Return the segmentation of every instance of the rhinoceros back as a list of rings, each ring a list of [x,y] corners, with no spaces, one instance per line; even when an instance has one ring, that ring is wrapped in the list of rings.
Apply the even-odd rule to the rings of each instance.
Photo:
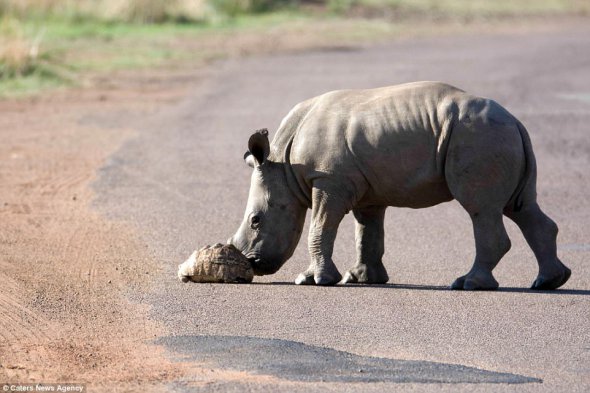
[[[333,91],[298,104],[284,119],[272,143],[271,159],[288,163],[293,169],[299,188],[306,190],[318,176],[331,176],[348,179],[352,185],[365,180],[369,185],[361,203],[420,208],[451,200],[452,196],[446,184],[444,169],[447,147],[452,134],[453,124],[458,121],[468,121],[470,115],[484,120],[492,115],[485,110],[494,107],[493,117],[513,121],[511,115],[498,105],[490,101],[469,95],[463,91],[450,85],[436,82],[419,82],[374,89]]]

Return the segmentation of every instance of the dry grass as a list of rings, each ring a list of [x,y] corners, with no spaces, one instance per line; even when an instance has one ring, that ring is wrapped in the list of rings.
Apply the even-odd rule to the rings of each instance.
[[[396,19],[423,17],[434,19],[474,19],[554,15],[587,15],[590,11],[590,1],[586,0],[328,0],[329,6],[338,11],[343,11],[365,9],[370,15],[385,16]]]
[[[10,38],[2,37],[0,40],[0,77],[10,77],[21,76],[29,74],[36,59],[35,50],[28,42],[19,38]]]
[[[197,22],[204,21],[207,16],[207,5],[205,0],[1,0],[0,5],[0,15],[10,15],[18,19],[43,18],[54,18],[78,21],[92,20],[110,22],[156,23],[171,22]]]
[[[25,80],[31,76],[35,78],[42,79],[51,84],[66,84],[73,81],[74,77],[69,67],[61,61],[43,46],[43,40],[45,31],[44,27],[39,28],[32,32],[27,32],[21,23],[16,19],[5,16],[0,18],[0,82],[20,80]],[[0,85],[0,97],[3,92],[3,86]]]
[[[31,39],[26,37],[20,25],[16,20],[5,17],[0,20],[0,78],[7,78],[24,76],[33,72],[36,68],[40,54],[40,46],[42,34],[38,34]]]

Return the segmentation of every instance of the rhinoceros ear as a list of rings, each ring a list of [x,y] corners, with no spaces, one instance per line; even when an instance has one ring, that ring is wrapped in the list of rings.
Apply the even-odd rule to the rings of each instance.
[[[253,167],[261,165],[265,162],[270,152],[270,147],[268,137],[268,129],[262,129],[257,131],[249,137],[248,146],[248,152],[244,155],[244,159],[249,166]]]

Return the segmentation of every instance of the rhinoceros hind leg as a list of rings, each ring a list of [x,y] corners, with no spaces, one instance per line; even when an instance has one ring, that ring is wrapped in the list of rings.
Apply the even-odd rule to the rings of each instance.
[[[384,221],[385,207],[375,207],[363,209],[352,209],[356,220],[356,242],[357,260],[355,266],[346,272],[342,281],[344,283],[382,284],[387,282],[389,279],[387,272],[382,262],[382,258],[384,253]]]
[[[531,289],[544,290],[551,290],[556,289],[566,283],[571,274],[571,270],[562,263],[557,256],[556,249],[556,239],[558,231],[557,225],[546,215],[542,211],[536,202],[527,203],[519,212],[509,211],[504,213],[517,224],[521,230],[527,242],[533,251],[537,260],[539,268],[538,276],[532,285]]]
[[[510,248],[510,242],[504,226],[502,214],[506,204],[519,183],[525,160],[524,151],[511,147],[522,145],[521,135],[515,124],[511,124],[510,119],[494,118],[498,122],[480,119],[472,113],[474,118],[469,122],[460,121],[455,124],[447,152],[445,164],[445,178],[450,192],[469,214],[472,220],[475,238],[476,254],[472,269],[464,276],[457,279],[452,285],[453,289],[480,290],[496,289],[498,285],[491,272]],[[468,107],[466,111],[478,111],[475,107]],[[491,117],[499,114],[490,113]]]
[[[502,214],[506,203],[510,198],[519,183],[524,161],[524,152],[510,147],[522,144],[521,137],[515,125],[495,123],[476,119],[468,123],[459,122],[455,124],[446,156],[445,169],[445,177],[450,192],[469,214],[473,225],[476,250],[475,260],[472,269],[464,276],[456,280],[452,287],[456,289],[477,290],[488,290],[495,289],[499,286],[492,274],[493,269],[510,248],[510,242],[504,226]]]
[[[476,257],[472,268],[467,274],[456,279],[451,286],[452,289],[477,290],[493,290],[498,288],[498,283],[493,276],[492,271],[501,259],[510,248],[510,241],[502,221],[502,217],[501,213],[491,212],[479,212],[471,214],[475,236],[476,248]]]

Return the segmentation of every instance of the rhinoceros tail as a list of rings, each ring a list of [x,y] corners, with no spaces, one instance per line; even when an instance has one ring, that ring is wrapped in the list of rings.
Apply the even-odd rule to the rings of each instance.
[[[525,169],[524,174],[514,193],[513,194],[507,207],[511,210],[517,212],[521,210],[523,206],[530,197],[535,198],[536,188],[536,170],[537,172],[535,157],[533,152],[531,140],[527,131],[523,124],[517,121],[516,124],[520,134],[523,145],[525,160]]]

